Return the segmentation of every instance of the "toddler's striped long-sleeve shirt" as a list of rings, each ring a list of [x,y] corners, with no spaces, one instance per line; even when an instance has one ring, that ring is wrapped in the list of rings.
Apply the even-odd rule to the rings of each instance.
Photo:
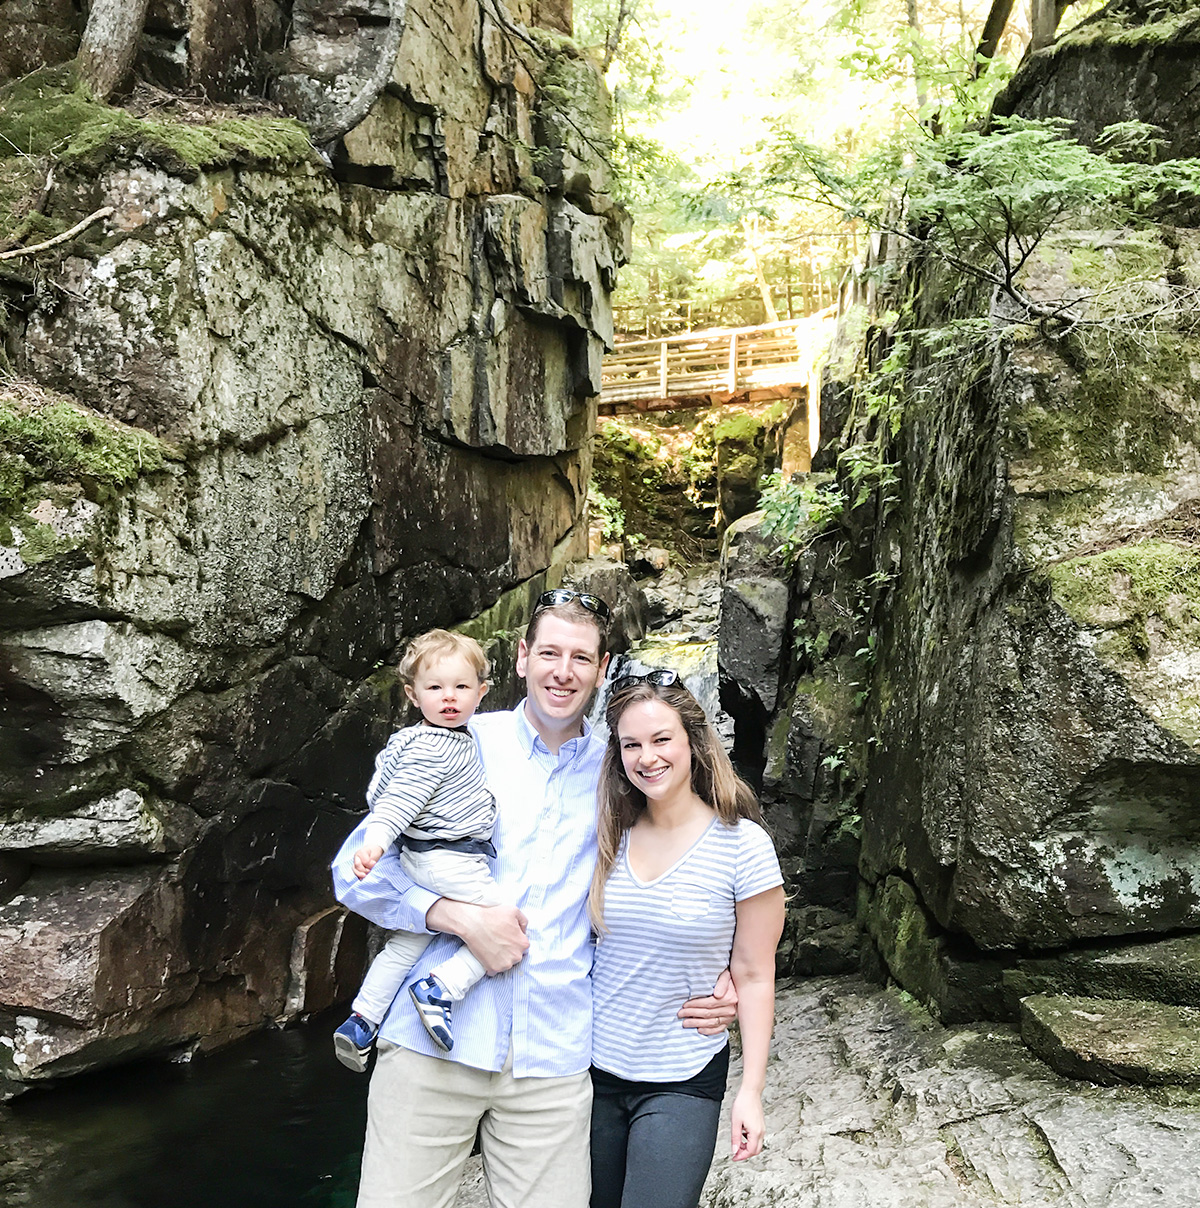
[[[364,845],[388,848],[402,834],[416,839],[490,839],[496,816],[496,800],[488,788],[474,737],[466,730],[416,724],[396,732],[377,757],[375,771],[366,793],[371,812]]]

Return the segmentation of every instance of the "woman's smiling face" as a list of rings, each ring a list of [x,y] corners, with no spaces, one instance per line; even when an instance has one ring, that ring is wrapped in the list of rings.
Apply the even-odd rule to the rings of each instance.
[[[691,791],[692,772],[690,743],[679,714],[660,699],[638,701],[624,710],[617,723],[617,732],[624,770],[629,782],[652,801],[666,801]]]

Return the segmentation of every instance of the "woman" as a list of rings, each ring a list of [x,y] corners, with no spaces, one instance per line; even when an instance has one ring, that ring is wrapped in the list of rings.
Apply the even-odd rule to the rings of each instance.
[[[774,1010],[774,954],[784,922],[784,896],[779,865],[752,791],[737,775],[701,707],[672,670],[617,679],[606,712],[610,736],[599,786],[599,859],[588,906],[599,938],[593,976],[592,1208],[695,1208],[712,1159],[729,1061],[728,1034],[710,1037],[680,1026],[678,1003],[710,992],[727,966],[737,989],[744,1073],[732,1110],[732,1156],[736,1162],[760,1152],[765,1128],[761,1102]]]

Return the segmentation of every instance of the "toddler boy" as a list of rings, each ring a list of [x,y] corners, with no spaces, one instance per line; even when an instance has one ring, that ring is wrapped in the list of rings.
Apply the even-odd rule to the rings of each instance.
[[[490,840],[496,816],[495,800],[487,788],[475,742],[466,725],[488,690],[489,662],[475,639],[438,629],[414,639],[400,663],[399,676],[409,701],[421,711],[423,722],[397,731],[377,757],[367,796],[371,812],[363,844],[353,856],[353,871],[361,881],[393,842],[401,841],[400,862],[412,881],[447,899],[494,906],[501,903],[487,860],[496,854]],[[379,1027],[409,971],[433,937],[428,934],[394,931],[367,973],[349,1017],[334,1033],[335,1055],[348,1067],[362,1073]],[[410,988],[412,1000],[429,1035],[443,1051],[453,1050],[451,1009],[486,972],[465,945]]]

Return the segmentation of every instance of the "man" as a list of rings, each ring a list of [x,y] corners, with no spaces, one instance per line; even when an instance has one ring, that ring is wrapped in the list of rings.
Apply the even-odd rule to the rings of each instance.
[[[484,907],[441,899],[406,879],[393,852],[388,852],[361,882],[350,865],[364,826],[350,836],[333,864],[335,891],[345,905],[386,928],[441,932],[409,975],[416,981],[463,941],[492,975],[454,1006],[454,1052],[441,1054],[412,1010],[393,1011],[382,1025],[371,1088],[358,1208],[450,1208],[478,1128],[491,1201],[499,1208],[586,1208],[589,1196],[589,1160],[592,937],[585,903],[595,862],[595,790],[605,746],[584,721],[589,702],[607,671],[607,605],[596,596],[558,588],[541,596],[518,650],[517,674],[526,680],[527,696],[513,711],[477,716],[472,722],[490,787],[498,800],[495,878],[515,905]],[[717,1032],[733,1018],[732,992],[683,1004],[683,1024]]]

